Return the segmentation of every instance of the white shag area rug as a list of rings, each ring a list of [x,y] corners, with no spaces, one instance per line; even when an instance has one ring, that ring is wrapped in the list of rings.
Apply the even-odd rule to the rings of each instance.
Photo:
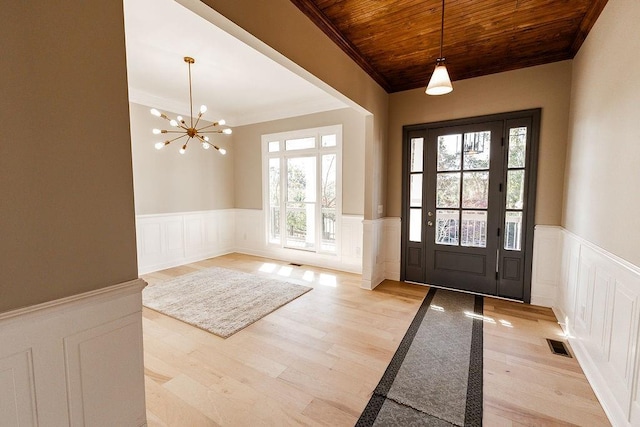
[[[223,268],[214,267],[171,279],[167,281],[147,286],[143,292],[143,305],[224,338],[228,337],[312,289],[308,287]]]

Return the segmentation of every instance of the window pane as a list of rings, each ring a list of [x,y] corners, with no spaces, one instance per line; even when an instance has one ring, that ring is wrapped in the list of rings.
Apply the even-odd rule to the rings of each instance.
[[[465,172],[463,175],[463,187],[462,204],[463,208],[482,209],[486,209],[488,206],[489,172]]]
[[[410,172],[423,172],[423,152],[424,138],[411,138],[410,157]]]
[[[436,224],[435,243],[443,245],[453,245],[457,246],[459,243],[458,232],[459,214],[459,210],[436,210]]]
[[[437,188],[436,203],[438,208],[460,208],[460,173],[437,173]]]
[[[464,170],[489,169],[490,165],[490,151],[491,131],[484,131],[482,132],[474,132],[464,134]]]
[[[524,200],[524,182],[525,174],[524,170],[509,170],[507,173],[507,192],[506,209],[522,209]]]
[[[438,148],[437,171],[451,171],[460,170],[461,162],[461,143],[462,135],[459,134],[438,136]]]
[[[321,143],[322,147],[332,147],[336,146],[337,142],[337,139],[335,134],[330,134],[332,135],[323,135],[321,138]]]
[[[523,168],[525,167],[527,127],[520,127],[518,128],[511,128],[509,132],[508,163],[508,168]]]
[[[315,246],[315,203],[286,203],[286,246],[301,249],[313,249]]]
[[[299,157],[287,159],[287,202],[316,202],[316,157]]]
[[[412,174],[410,177],[410,207],[422,207],[422,188],[423,178],[422,174]]]
[[[322,233],[321,250],[327,252],[336,252],[336,213],[335,209],[326,208],[322,208]]]
[[[337,178],[336,171],[336,166],[337,158],[336,154],[322,155],[322,189],[321,187],[322,193],[321,195],[322,199],[322,208],[336,208],[336,182]]]
[[[422,209],[410,209],[409,228],[409,240],[415,242],[421,242],[422,222]]]
[[[487,227],[487,211],[462,211],[461,238],[461,246],[472,247],[486,247]]]
[[[280,143],[279,141],[268,142],[268,151],[271,152],[275,152],[279,151]]]
[[[285,150],[294,150],[314,148],[315,146],[315,137],[307,137],[309,138],[294,139],[285,141]]]
[[[269,159],[269,203],[270,209],[269,216],[270,220],[269,225],[269,241],[272,243],[280,243],[280,204],[281,198],[280,196],[281,192],[280,185],[281,187],[280,174],[280,159]]]
[[[504,240],[504,249],[511,250],[521,250],[522,227],[522,220],[523,216],[522,212],[506,212]]]

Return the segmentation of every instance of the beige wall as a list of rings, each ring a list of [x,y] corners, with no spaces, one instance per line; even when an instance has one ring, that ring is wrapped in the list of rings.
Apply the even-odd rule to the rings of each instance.
[[[367,121],[367,131],[365,137],[365,181],[364,214],[366,219],[382,217],[384,213],[378,214],[377,208],[379,204],[384,204],[386,196],[386,151],[388,94],[319,29],[289,0],[201,0],[206,4],[274,49],[323,81],[371,113],[373,117]]]
[[[235,207],[247,209],[262,209],[262,190],[261,135],[267,134],[339,124],[343,124],[343,176],[342,210],[344,214],[353,214],[362,215],[364,204],[364,157],[365,135],[365,117],[351,108],[332,111],[234,128],[235,172]]]
[[[637,246],[640,239],[640,192],[638,188],[640,181],[640,54],[640,38],[638,34],[640,19],[640,2],[636,0],[610,0],[574,60],[569,141],[567,160],[563,225],[571,232],[635,264],[640,266],[640,251]]]
[[[179,148],[186,139],[174,142],[160,151],[153,146],[156,142],[165,140],[166,136],[152,134],[151,129],[156,128],[167,129],[167,122],[150,114],[150,107],[131,103],[130,107],[135,203],[136,215],[149,214],[182,212],[234,208],[234,191],[233,176],[234,152],[233,135],[211,135],[212,142],[228,151],[224,156],[214,149],[205,150],[193,140],[189,143],[188,148],[183,155],[179,155]],[[178,114],[162,110],[170,117],[174,117]],[[205,125],[211,123],[200,121]]]
[[[443,96],[429,96],[424,93],[424,88],[392,94],[390,100],[388,173],[387,184],[389,210],[387,216],[401,216],[402,150],[402,125],[425,123],[542,107],[535,224],[561,225],[563,186],[571,80],[571,60],[556,63],[454,82],[454,92]]]
[[[137,277],[133,195],[122,1],[88,2],[61,0],[54,2],[4,2],[0,16],[0,39],[3,45],[0,60],[0,115],[3,121],[2,140],[0,144],[0,312],[44,302],[120,283]]]

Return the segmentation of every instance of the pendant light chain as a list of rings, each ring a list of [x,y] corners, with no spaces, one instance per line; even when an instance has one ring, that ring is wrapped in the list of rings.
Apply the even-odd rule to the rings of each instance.
[[[439,61],[444,60],[443,55],[443,49],[444,29],[444,20],[445,4],[445,0],[442,0],[442,7],[441,28],[440,49]]]

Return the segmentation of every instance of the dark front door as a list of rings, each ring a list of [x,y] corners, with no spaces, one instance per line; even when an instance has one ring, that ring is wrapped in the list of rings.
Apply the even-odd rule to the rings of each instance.
[[[535,184],[535,150],[533,125],[537,110],[460,121],[405,127],[405,160],[403,242],[402,277],[406,280],[490,295],[527,300],[530,289],[530,258],[532,238],[527,232],[527,226],[533,231],[533,199]]]

